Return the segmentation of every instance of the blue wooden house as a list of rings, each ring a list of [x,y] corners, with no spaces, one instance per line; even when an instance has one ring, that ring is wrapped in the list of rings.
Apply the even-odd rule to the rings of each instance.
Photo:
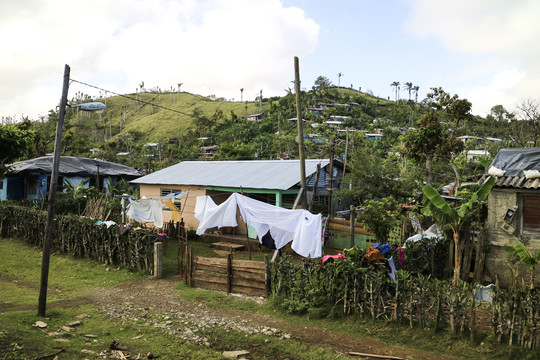
[[[93,186],[101,190],[108,191],[108,185],[114,185],[121,179],[128,181],[141,176],[140,172],[133,168],[123,165],[95,159],[61,156],[59,166],[58,191],[63,191],[68,182],[74,187],[84,182],[85,187]],[[0,180],[0,200],[12,200],[19,201],[25,199],[41,199],[47,196],[52,168],[53,156],[47,156],[21,161],[9,165],[9,170],[5,178]]]

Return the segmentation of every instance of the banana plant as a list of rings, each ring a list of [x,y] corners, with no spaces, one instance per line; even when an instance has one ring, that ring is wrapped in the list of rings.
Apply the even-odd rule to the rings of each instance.
[[[538,250],[537,254],[533,256],[525,246],[520,240],[514,237],[517,243],[516,245],[512,246],[505,245],[503,249],[512,255],[518,256],[523,264],[529,268],[530,272],[530,289],[533,290],[534,286],[535,269],[536,265],[540,263],[540,250]]]
[[[425,207],[421,211],[424,215],[433,217],[439,225],[448,225],[452,230],[454,245],[454,269],[452,281],[452,285],[457,286],[460,277],[461,261],[461,257],[459,252],[460,246],[460,231],[462,226],[466,221],[478,200],[484,201],[488,198],[489,193],[495,182],[495,177],[490,177],[467,201],[463,201],[460,205],[453,207],[430,185],[426,185],[422,190],[424,195],[422,202]]]

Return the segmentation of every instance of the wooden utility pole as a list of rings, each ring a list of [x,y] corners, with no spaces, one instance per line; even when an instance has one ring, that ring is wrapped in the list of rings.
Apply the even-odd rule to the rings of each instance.
[[[331,149],[329,167],[329,178],[328,199],[328,217],[332,216],[332,208],[333,186],[333,162],[334,154],[335,138],[333,137],[331,141]]]
[[[66,63],[64,73],[63,88],[59,111],[59,117],[57,122],[55,142],[53,162],[51,176],[51,181],[49,189],[48,204],[48,212],[42,259],[42,263],[40,289],[38,303],[38,315],[44,317],[45,315],[50,257],[50,253],[54,223],[54,216],[56,197],[58,178],[59,166],[62,141],[63,124],[66,110],[70,75],[70,68]]]
[[[301,188],[304,190],[302,196],[301,200],[302,208],[305,209],[307,208],[306,193],[306,181],[305,160],[304,147],[303,126],[303,122],[300,99],[300,87],[299,66],[299,62],[298,57],[294,57],[295,81],[296,102],[297,122],[298,135],[297,136],[297,141],[299,148],[300,171],[301,183]]]
[[[314,182],[312,191],[312,195],[308,210],[311,212],[312,212],[315,199],[316,195],[317,188],[319,180],[320,173],[321,167],[320,162],[317,166],[316,174]]]

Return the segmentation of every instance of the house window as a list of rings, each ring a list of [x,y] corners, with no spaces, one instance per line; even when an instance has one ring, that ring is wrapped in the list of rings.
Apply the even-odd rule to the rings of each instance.
[[[169,189],[160,189],[161,191],[161,196],[164,196],[180,192],[179,190]],[[179,211],[181,208],[181,199],[173,199],[173,202],[178,209]],[[165,205],[163,205],[163,209],[166,210],[171,210]]]
[[[522,233],[540,233],[540,195],[522,194]]]

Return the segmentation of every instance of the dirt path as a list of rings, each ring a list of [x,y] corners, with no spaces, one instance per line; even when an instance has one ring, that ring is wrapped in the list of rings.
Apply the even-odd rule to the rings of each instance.
[[[377,339],[365,337],[353,337],[317,327],[306,327],[288,323],[270,316],[232,310],[222,311],[208,308],[205,305],[183,300],[177,296],[179,290],[174,290],[174,286],[182,280],[178,277],[174,276],[166,279],[157,280],[151,278],[139,279],[113,287],[99,289],[90,294],[85,300],[100,307],[106,316],[121,318],[138,318],[153,319],[156,325],[168,330],[173,330],[186,341],[193,341],[207,346],[211,346],[205,338],[197,336],[197,329],[203,329],[213,325],[253,333],[259,333],[272,336],[290,337],[302,342],[334,349],[338,353],[343,354],[349,351],[400,357],[406,359],[458,359],[453,357],[443,357],[413,349],[390,346]],[[185,326],[179,328],[178,321]],[[172,320],[176,320],[176,329],[174,325]]]

